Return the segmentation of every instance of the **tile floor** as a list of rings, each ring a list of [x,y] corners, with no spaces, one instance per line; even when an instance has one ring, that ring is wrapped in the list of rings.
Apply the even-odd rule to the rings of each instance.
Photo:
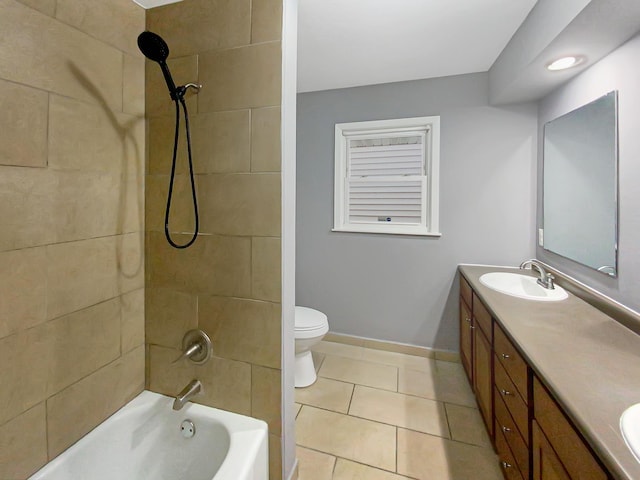
[[[300,480],[399,480],[403,479],[448,480],[499,480],[503,478],[478,411],[473,394],[460,364],[324,341],[313,350],[319,380],[313,385],[296,391],[297,414],[296,421],[297,452]]]

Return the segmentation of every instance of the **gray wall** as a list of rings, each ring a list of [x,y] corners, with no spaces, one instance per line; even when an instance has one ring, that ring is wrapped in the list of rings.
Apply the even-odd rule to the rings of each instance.
[[[640,310],[640,298],[637,294],[637,287],[640,281],[640,169],[640,117],[640,65],[637,60],[640,56],[640,36],[637,36],[539,103],[539,141],[542,146],[542,131],[544,123],[595,99],[612,90],[619,90],[619,222],[619,261],[618,278],[612,278],[537,247],[537,257],[633,309]],[[542,151],[540,148],[538,176],[541,180],[542,162]],[[541,199],[538,206],[538,225],[541,225]],[[542,184],[540,180],[539,187],[541,193]]]
[[[330,331],[364,337],[451,350],[458,350],[456,265],[460,263],[517,264],[535,252],[534,240],[537,110],[533,104],[496,108],[488,105],[488,75],[483,73],[435,79],[300,94],[298,98],[297,151],[297,229],[296,304],[317,308],[329,316]],[[333,217],[334,123],[420,116],[441,115],[441,167],[440,198],[441,238],[432,238],[331,232]]]

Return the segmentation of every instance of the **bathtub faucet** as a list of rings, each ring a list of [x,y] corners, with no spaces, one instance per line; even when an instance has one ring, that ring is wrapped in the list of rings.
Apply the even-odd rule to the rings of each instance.
[[[195,396],[203,392],[201,381],[194,379],[176,396],[173,405],[173,410],[181,410],[187,402]]]

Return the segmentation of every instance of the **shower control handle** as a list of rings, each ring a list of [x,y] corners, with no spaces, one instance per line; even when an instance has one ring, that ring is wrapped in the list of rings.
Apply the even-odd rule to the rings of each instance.
[[[212,354],[212,343],[208,335],[200,329],[195,329],[187,332],[183,338],[183,342],[182,346],[183,350],[183,354],[171,363],[176,363],[184,359],[188,359],[194,363],[199,364],[203,364],[209,360]]]

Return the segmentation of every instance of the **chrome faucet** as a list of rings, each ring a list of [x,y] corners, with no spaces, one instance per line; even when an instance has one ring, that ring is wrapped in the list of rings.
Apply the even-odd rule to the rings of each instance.
[[[524,269],[529,265],[532,271],[534,268],[539,271],[540,277],[537,281],[538,284],[547,289],[554,289],[554,276],[546,271],[540,262],[534,259],[530,259],[521,263],[520,269]]]
[[[176,396],[173,405],[173,410],[181,410],[188,401],[195,396],[203,392],[201,381],[194,379]]]

